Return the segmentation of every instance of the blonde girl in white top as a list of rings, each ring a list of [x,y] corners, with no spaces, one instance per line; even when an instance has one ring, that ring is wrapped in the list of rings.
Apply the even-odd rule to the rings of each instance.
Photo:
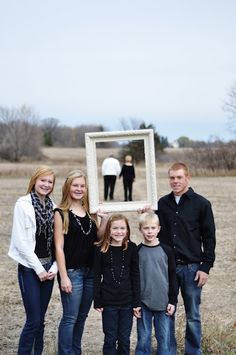
[[[54,221],[53,214],[53,210],[55,206],[49,196],[53,190],[55,182],[55,175],[52,169],[46,166],[41,166],[34,171],[30,179],[26,195],[19,198],[15,204],[12,229],[11,242],[8,255],[18,263],[18,279],[24,306],[26,315],[26,321],[20,336],[18,351],[17,355],[41,355],[43,351],[44,318],[51,296],[55,276],[57,272],[57,267],[54,256],[53,247],[53,227]]]

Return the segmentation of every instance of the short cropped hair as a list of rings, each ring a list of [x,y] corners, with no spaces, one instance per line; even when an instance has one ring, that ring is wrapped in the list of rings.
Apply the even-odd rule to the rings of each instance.
[[[149,223],[154,223],[158,225],[159,226],[160,224],[159,219],[157,215],[157,214],[152,211],[148,211],[150,212],[145,212],[140,215],[139,220],[139,230],[144,224]]]
[[[171,171],[175,170],[174,171],[181,169],[183,169],[186,175],[188,176],[190,173],[188,165],[182,162],[177,162],[173,164],[172,164],[168,171],[168,175],[170,172]]]

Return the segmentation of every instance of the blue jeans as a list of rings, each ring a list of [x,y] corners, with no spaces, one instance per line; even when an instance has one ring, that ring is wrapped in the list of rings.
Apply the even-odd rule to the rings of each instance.
[[[201,294],[202,288],[197,286],[197,281],[193,281],[199,268],[199,264],[189,264],[187,265],[177,265],[177,270],[176,268],[177,276],[178,286],[181,291],[185,309],[186,319],[185,347],[185,355],[201,355],[201,319],[200,314]],[[171,318],[170,326],[171,326],[170,333],[171,331],[171,355],[176,355],[177,349],[177,345],[175,337],[175,314]]]
[[[70,278],[72,285],[72,293],[68,294],[60,290],[63,309],[63,315],[59,325],[58,342],[58,355],[79,355],[82,353],[81,348],[81,343],[85,322],[93,300],[93,272],[88,268],[83,268],[79,269],[71,269],[67,270],[68,277]]]
[[[137,344],[135,352],[136,355],[151,355],[152,353],[151,345],[152,341],[152,320],[154,325],[155,335],[157,342],[158,342],[157,355],[168,355],[170,350],[170,318],[165,311],[153,311],[148,308],[142,303],[141,318],[137,318]]]
[[[26,315],[26,322],[20,336],[18,351],[18,355],[41,355],[43,351],[44,320],[47,308],[51,297],[54,280],[49,280],[41,282],[34,270],[19,264],[18,267],[18,279]],[[43,267],[48,271],[52,264],[47,264]]]
[[[124,307],[112,306],[105,306],[102,315],[104,337],[103,354],[106,355],[117,355],[115,354],[124,355],[130,355],[130,336],[132,328],[133,318],[133,310],[131,306]]]

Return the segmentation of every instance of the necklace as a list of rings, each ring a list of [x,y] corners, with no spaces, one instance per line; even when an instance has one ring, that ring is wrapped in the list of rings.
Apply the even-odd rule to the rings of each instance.
[[[112,277],[115,283],[120,285],[121,284],[121,280],[123,276],[125,268],[125,257],[124,250],[122,250],[122,255],[121,266],[118,278],[116,277],[115,272],[114,263],[113,254],[111,248],[109,248],[110,258],[111,267],[111,271]]]
[[[80,227],[81,230],[84,235],[89,235],[92,229],[92,221],[89,217],[89,227],[88,231],[85,231],[80,221],[78,216],[71,211],[77,223]]]

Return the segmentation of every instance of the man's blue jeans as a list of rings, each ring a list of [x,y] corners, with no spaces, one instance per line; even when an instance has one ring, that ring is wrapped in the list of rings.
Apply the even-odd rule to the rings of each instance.
[[[168,355],[170,348],[170,318],[165,311],[153,311],[148,308],[142,304],[141,318],[137,319],[137,344],[135,352],[136,355],[152,355],[152,349],[151,345],[152,341],[152,321],[154,325],[155,335],[158,345],[157,351],[157,355]]]
[[[41,355],[43,351],[44,320],[47,308],[51,297],[54,280],[49,280],[41,282],[34,270],[19,264],[18,267],[18,279],[26,315],[26,321],[20,337],[18,351],[18,355]],[[47,264],[43,267],[48,271],[52,264]]]
[[[103,328],[104,336],[103,355],[118,355],[116,354],[125,355],[130,355],[130,336],[132,328],[133,318],[133,310],[131,306],[126,307],[110,306],[105,306],[102,315]]]
[[[71,269],[67,270],[68,277],[70,278],[72,285],[72,293],[68,294],[60,290],[63,309],[63,315],[59,326],[58,343],[58,355],[80,355],[82,351],[81,348],[81,343],[85,322],[93,300],[93,272],[88,268],[83,268],[79,269]]]
[[[178,284],[184,303],[186,318],[185,348],[185,355],[201,355],[201,321],[200,312],[201,294],[202,288],[197,286],[198,281],[193,281],[199,268],[199,264],[189,264],[187,265],[177,265],[177,270],[176,268]],[[176,355],[177,350],[177,346],[175,336],[175,316],[173,315],[170,322],[171,326],[170,334],[171,348],[171,355]]]

